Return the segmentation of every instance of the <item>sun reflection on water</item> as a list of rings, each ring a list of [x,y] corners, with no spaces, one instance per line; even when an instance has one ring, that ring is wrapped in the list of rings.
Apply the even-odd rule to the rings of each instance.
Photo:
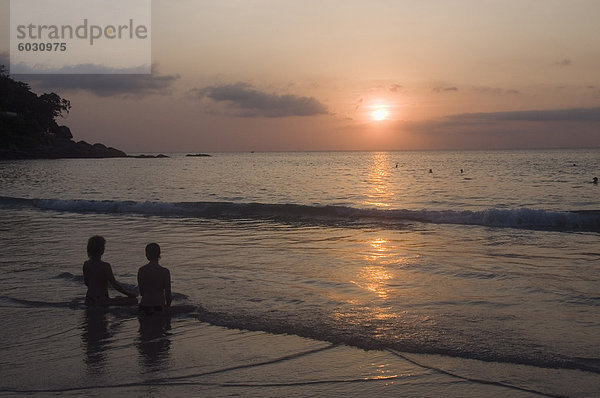
[[[364,258],[369,264],[362,268],[358,275],[358,280],[353,282],[358,286],[368,291],[375,293],[379,298],[383,299],[387,298],[389,293],[387,285],[387,281],[393,278],[393,274],[386,269],[386,265],[390,259],[387,258],[394,255],[391,251],[394,248],[389,245],[389,240],[382,238],[375,238],[368,242],[372,249],[365,254]]]
[[[398,284],[400,279],[404,278],[406,272],[402,269],[410,260],[400,241],[384,235],[376,235],[370,232],[368,237],[360,240],[360,248],[354,253],[362,258],[363,266],[357,269],[349,281],[365,293],[347,301],[350,307],[335,314],[336,319],[353,324],[360,325],[370,337],[386,339],[395,338],[398,324],[405,315],[403,311],[398,312],[398,306],[397,302],[405,292]]]
[[[372,159],[373,163],[370,169],[367,182],[368,186],[368,190],[365,194],[366,198],[364,202],[365,205],[374,206],[380,208],[386,208],[391,206],[391,203],[394,193],[390,188],[390,184],[389,180],[391,175],[389,161],[389,155],[386,153],[374,153]]]

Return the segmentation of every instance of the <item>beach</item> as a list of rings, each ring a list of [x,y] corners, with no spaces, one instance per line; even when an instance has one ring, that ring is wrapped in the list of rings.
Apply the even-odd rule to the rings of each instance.
[[[66,309],[24,310],[20,308],[12,311],[15,324],[26,311],[28,325],[37,330],[3,342],[3,377],[2,396],[109,396],[117,393],[123,396],[298,396],[468,396],[517,397],[569,395],[573,388],[567,382],[576,376],[580,396],[594,396],[597,386],[597,377],[583,375],[576,371],[541,370],[533,367],[494,364],[432,356],[397,353],[393,351],[369,351],[292,336],[222,328],[179,317],[170,320],[170,330],[152,335],[152,328],[142,326],[137,318],[121,311],[83,315],[81,311]],[[64,320],[60,325],[48,326],[49,315]],[[28,355],[21,355],[26,346]],[[555,378],[551,386],[546,381]],[[548,395],[535,393],[545,391]]]
[[[129,396],[405,396],[508,397],[551,396],[592,397],[600,395],[600,335],[598,245],[600,222],[597,204],[598,187],[590,179],[600,167],[597,149],[552,151],[223,153],[200,159],[172,153],[169,159],[113,159],[10,161],[0,162],[0,229],[2,236],[0,315],[3,325],[0,335],[0,395],[5,396]],[[175,306],[192,306],[191,312],[156,318],[139,317],[135,307],[89,310],[82,304],[85,291],[81,269],[88,237],[98,234],[107,238],[104,260],[112,264],[118,282],[135,291],[137,269],[145,263],[144,246],[157,241],[162,247],[161,263],[171,270]]]

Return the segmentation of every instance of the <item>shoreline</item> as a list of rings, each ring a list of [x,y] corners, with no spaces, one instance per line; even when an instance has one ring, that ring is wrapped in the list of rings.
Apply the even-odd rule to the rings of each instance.
[[[299,336],[235,329],[211,325],[189,316],[157,317],[132,317],[118,311],[111,313],[54,308],[3,307],[0,312],[24,322],[30,317],[39,326],[20,336],[8,327],[3,358],[4,366],[0,396],[43,394],[111,393],[132,397],[145,396],[150,392],[169,395],[254,396],[435,396],[442,394],[446,396],[478,397],[483,395],[525,397],[533,395],[548,396],[585,396],[592,393],[599,376],[579,371],[540,368],[523,365],[503,364],[426,354],[411,354],[389,350],[364,350],[342,344],[333,344]],[[33,349],[27,356],[19,353],[43,337],[52,351]],[[69,331],[51,331],[44,323],[49,316],[63,320],[55,329],[67,327]],[[577,393],[573,394],[566,381],[576,376],[579,384]],[[528,382],[520,381],[524,375],[530,376]],[[35,381],[28,378],[31,373],[37,374]],[[551,385],[546,384],[549,378],[556,381]],[[83,372],[76,370],[84,363]],[[25,373],[18,369],[31,369]]]
[[[106,146],[100,143],[90,144],[84,141],[80,141],[75,144],[82,143],[87,146],[105,148],[111,151],[116,151],[114,155],[108,156],[77,154],[58,155],[53,153],[39,154],[37,150],[29,151],[4,149],[0,149],[0,161],[7,160],[44,160],[67,159],[99,159],[122,158],[161,158],[182,157],[195,158],[193,157],[206,158],[226,154],[254,154],[258,155],[265,154],[294,154],[313,153],[317,154],[334,153],[338,154],[343,153],[353,154],[362,153],[377,153],[379,152],[391,154],[414,153],[481,153],[530,152],[552,152],[575,151],[593,151],[600,150],[600,147],[550,148],[540,148],[526,149],[520,148],[492,149],[404,149],[382,150],[303,150],[253,151],[246,150],[232,151],[212,151],[208,153],[195,154],[184,151],[166,152],[129,152],[133,154],[126,153],[113,147]]]

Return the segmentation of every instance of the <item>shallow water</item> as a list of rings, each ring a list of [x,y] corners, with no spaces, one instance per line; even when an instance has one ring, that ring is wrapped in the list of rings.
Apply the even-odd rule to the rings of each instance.
[[[175,154],[170,159],[77,159],[1,162],[0,173],[3,195],[26,198],[154,201],[171,202],[221,202],[349,206],[357,208],[451,210],[515,209],[524,207],[551,211],[598,210],[597,190],[590,189],[592,178],[600,173],[600,159],[597,150],[520,151],[404,152],[223,153],[211,157],[191,158]]]
[[[599,187],[588,182],[600,169],[598,151],[506,152],[473,152],[218,154],[211,158],[131,159],[0,162],[0,229],[2,239],[0,316],[5,326],[0,343],[10,349],[11,357],[2,356],[2,376],[23,375],[15,359],[26,355],[38,361],[55,360],[57,351],[74,362],[53,367],[58,375],[36,383],[36,389],[66,389],[79,383],[63,374],[76,363],[95,361],[89,350],[111,358],[98,362],[116,365],[140,338],[136,313],[121,311],[90,322],[80,304],[85,291],[80,274],[88,236],[99,233],[108,239],[105,260],[111,263],[119,280],[134,287],[137,268],[144,263],[143,247],[152,240],[162,244],[162,263],[171,270],[176,303],[200,306],[198,313],[175,318],[170,331],[190,345],[211,325],[232,327],[232,340],[269,332],[309,337],[317,345],[337,344],[417,355],[418,361],[458,369],[470,379],[504,377],[514,384],[553,395],[590,396],[600,380],[599,214],[573,212],[598,210]],[[169,339],[168,359],[152,358],[166,378],[207,365],[196,362],[188,364],[173,351],[183,348],[175,336]],[[139,379],[140,365],[127,374],[93,368],[111,375],[103,382],[134,396],[142,392],[138,387],[117,386]],[[88,341],[95,332],[101,344],[84,349],[60,341]],[[348,385],[341,383],[327,393],[343,393]],[[481,384],[473,384],[473,396],[481,395]],[[274,374],[270,382],[284,382]],[[36,343],[50,340],[49,347]]]

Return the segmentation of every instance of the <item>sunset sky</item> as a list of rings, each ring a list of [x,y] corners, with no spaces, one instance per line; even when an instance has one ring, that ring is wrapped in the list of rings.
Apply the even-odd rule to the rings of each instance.
[[[76,139],[102,143],[131,152],[310,150],[490,149],[500,148],[600,147],[600,0],[556,1],[552,0],[354,1],[250,1],[157,0],[152,2],[152,76],[78,76],[62,75],[16,78],[29,82],[36,93],[54,91],[72,102],[72,111],[61,123],[69,125]],[[9,32],[9,1],[0,0],[2,31]],[[8,32],[0,41],[1,62],[8,65]]]

